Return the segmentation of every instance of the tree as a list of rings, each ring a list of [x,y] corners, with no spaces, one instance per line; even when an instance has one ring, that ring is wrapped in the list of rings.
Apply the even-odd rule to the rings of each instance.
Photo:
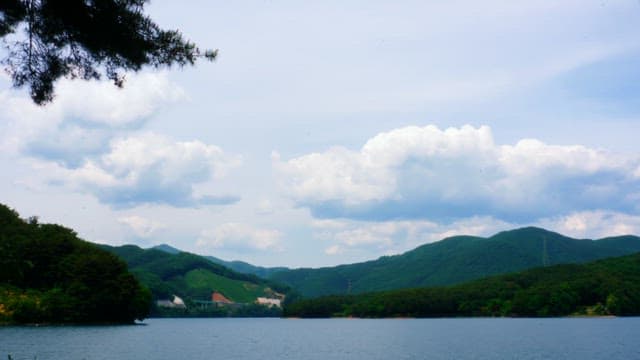
[[[125,71],[138,71],[145,65],[156,67],[193,65],[198,58],[203,57],[208,60],[215,60],[218,50],[202,50],[193,43],[185,40],[179,30],[163,30],[142,12],[146,0],[1,0],[0,5],[0,35],[9,54],[2,61],[16,87],[29,86],[31,98],[40,105],[50,102],[54,96],[54,82],[60,78],[100,79],[104,74],[119,87],[123,87]]]
[[[74,231],[59,225],[34,223],[20,219],[17,213],[4,205],[0,204],[0,322],[36,323],[41,322],[64,323],[106,322],[129,323],[148,316],[151,305],[151,293],[127,270],[127,264],[116,256],[78,238]]]

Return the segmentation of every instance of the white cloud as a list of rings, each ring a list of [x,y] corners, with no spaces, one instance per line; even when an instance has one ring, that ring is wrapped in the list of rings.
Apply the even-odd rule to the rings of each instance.
[[[340,201],[347,205],[357,205],[371,201],[381,201],[396,197],[396,191],[399,185],[398,168],[408,162],[424,160],[435,162],[443,160],[455,165],[456,160],[461,160],[461,166],[467,165],[480,167],[494,158],[496,149],[493,143],[490,130],[486,127],[475,129],[469,126],[458,129],[452,128],[442,131],[434,126],[421,127],[408,127],[377,135],[366,143],[360,151],[352,151],[344,148],[334,147],[325,152],[306,155],[283,162],[276,159],[274,163],[277,169],[288,178],[294,197],[301,202],[319,202]],[[430,170],[428,164],[418,165],[415,170],[425,169],[424,175],[434,177],[436,169]]]
[[[48,168],[53,171],[53,179],[94,195],[102,202],[117,207],[130,207],[145,203],[158,203],[179,206],[188,206],[200,203],[231,203],[236,202],[238,198],[203,195],[197,198],[193,194],[193,185],[224,176],[229,169],[240,164],[240,158],[225,154],[218,146],[204,144],[199,141],[176,142],[167,137],[150,133],[111,140],[108,152],[94,160],[87,160],[81,167],[70,169],[48,163]]]
[[[123,88],[117,88],[109,81],[91,81],[87,82],[66,80],[60,82],[56,89],[57,97],[51,106],[64,113],[67,118],[79,118],[92,123],[113,126],[125,126],[151,115],[165,104],[186,98],[184,91],[179,87],[170,82],[166,73],[159,73],[129,74]]]
[[[196,246],[205,247],[231,249],[241,251],[282,251],[281,240],[282,234],[280,231],[271,229],[262,229],[256,228],[250,225],[238,223],[226,223],[212,229],[202,230]]]
[[[338,245],[333,245],[325,249],[325,254],[330,255],[336,255],[341,254],[344,252],[343,248]]]
[[[626,214],[617,212],[597,210],[595,211],[588,211],[576,212],[561,216],[541,220],[539,224],[541,226],[575,238],[589,238],[594,239],[612,236],[636,234],[640,234],[640,215]]]
[[[125,225],[131,229],[137,237],[147,238],[154,234],[157,231],[166,228],[166,225],[160,222],[156,221],[136,215],[127,216],[118,218],[118,222]]]
[[[343,231],[335,234],[335,239],[346,245],[351,247],[358,246],[366,246],[375,245],[379,247],[388,247],[393,243],[390,237],[394,233],[385,232],[384,229],[366,229],[359,228]],[[380,226],[378,223],[376,227]]]
[[[511,229],[518,226],[488,217],[475,217],[458,221],[448,224],[443,224],[422,220],[385,221],[378,222],[374,221],[362,221],[345,219],[337,220],[325,220],[317,221],[313,228],[315,238],[332,244],[324,250],[327,255],[335,255],[350,252],[367,252],[377,254],[383,253],[387,255],[401,253],[427,243],[438,241],[450,236],[461,235],[489,236],[503,230]]]
[[[328,219],[313,219],[311,222],[311,227],[315,229],[328,230],[326,229],[335,230],[344,229],[347,225],[344,220]]]
[[[37,158],[58,162],[68,167],[80,166],[86,157],[95,155],[105,150],[112,138],[122,135],[127,130],[140,128],[148,118],[165,105],[185,98],[183,90],[171,83],[165,73],[143,73],[130,76],[123,89],[118,88],[108,81],[85,81],[61,80],[56,87],[57,99],[45,106],[37,106],[26,95],[7,90],[0,92],[0,119],[4,121],[6,128],[0,140],[3,150],[21,153]]]
[[[496,145],[489,128],[485,126],[477,128],[467,126],[442,130],[434,126],[419,127],[411,126],[379,134],[371,139],[358,151],[341,148],[332,148],[324,152],[305,155],[286,161],[274,156],[272,160],[285,190],[299,205],[309,207],[315,216],[324,218],[341,217],[369,219],[423,218],[448,221],[475,216],[491,216],[509,221],[528,221],[579,210],[608,209],[631,211],[638,207],[633,190],[640,187],[640,182],[634,174],[640,161],[640,156],[620,155],[576,145],[568,146],[549,145],[534,139],[524,139],[513,145]]]
[[[449,237],[463,235],[488,237],[503,231],[529,226],[537,226],[579,239],[585,238],[596,239],[605,237],[640,233],[640,216],[606,211],[576,212],[562,216],[545,218],[529,223],[512,223],[491,217],[473,217],[462,219],[449,223],[439,223],[421,220],[385,221],[366,221],[345,219],[313,220],[313,238],[331,244],[324,249],[325,255],[360,254],[368,258],[382,254],[390,255],[402,253],[422,245],[435,242]]]
[[[256,207],[255,212],[260,215],[265,215],[272,214],[275,210],[273,205],[271,201],[267,199],[263,199],[258,202],[258,203]]]

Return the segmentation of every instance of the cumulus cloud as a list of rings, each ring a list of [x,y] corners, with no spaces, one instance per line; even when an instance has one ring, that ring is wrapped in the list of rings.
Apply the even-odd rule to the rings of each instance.
[[[282,250],[281,241],[282,234],[280,231],[271,229],[262,229],[256,228],[250,225],[238,223],[225,223],[215,228],[202,231],[196,245],[200,247],[206,247],[230,249],[238,251],[278,251]]]
[[[185,97],[183,90],[171,83],[165,73],[145,73],[130,76],[122,89],[116,87],[109,81],[83,81],[61,80],[56,88],[57,95],[55,101],[45,106],[34,105],[31,99],[25,95],[10,90],[0,91],[0,117],[5,123],[4,133],[1,138],[2,148],[41,159],[58,162],[68,167],[81,166],[85,157],[98,154],[107,148],[111,139],[129,130],[141,128],[148,118],[165,105]]]
[[[151,115],[166,103],[185,98],[186,96],[183,90],[170,82],[166,73],[143,73],[129,75],[123,88],[117,88],[109,81],[91,81],[87,82],[67,80],[61,82],[56,90],[58,95],[53,105],[65,112],[65,117],[78,118],[90,123],[98,125],[102,124],[110,126],[126,126]]]
[[[230,168],[240,165],[240,158],[225,154],[218,146],[205,144],[199,141],[176,142],[167,137],[152,133],[138,135],[115,139],[110,144],[108,152],[94,159],[89,159],[80,167],[71,169],[56,165],[50,166],[53,178],[57,181],[94,195],[102,202],[117,207],[131,207],[146,203],[166,204],[176,206],[190,206],[200,204],[228,204],[238,201],[237,197],[227,196],[203,195],[199,197],[194,196],[193,185],[224,176]]]
[[[158,230],[166,228],[165,224],[149,219],[136,215],[127,216],[118,218],[118,222],[127,226],[138,237],[147,238],[154,234]]]
[[[421,218],[448,222],[475,216],[490,216],[508,221],[523,222],[584,210],[605,209],[627,212],[638,210],[640,179],[634,174],[640,163],[640,156],[623,156],[578,145],[567,146],[549,145],[534,139],[524,139],[513,145],[499,145],[494,142],[490,128],[467,126],[442,130],[434,126],[419,127],[411,126],[379,134],[371,139],[360,149],[356,151],[336,146],[324,152],[309,154],[285,161],[274,155],[272,160],[284,188],[299,206],[308,207],[317,218],[350,218],[368,220],[417,219]]]
[[[183,90],[171,83],[165,73],[142,73],[130,75],[124,88],[120,89],[105,81],[81,81],[61,80],[56,89],[57,96],[54,102],[43,107],[34,105],[29,97],[8,90],[0,92],[0,130],[0,149],[29,157],[50,183],[67,185],[78,191],[94,194],[101,202],[119,208],[131,207],[146,203],[166,204],[174,206],[217,205],[233,204],[240,200],[236,195],[200,193],[192,187],[224,176],[227,170],[239,164],[240,158],[225,154],[219,147],[196,141],[175,142],[167,137],[151,133],[139,133],[147,120],[166,104],[185,98]]]

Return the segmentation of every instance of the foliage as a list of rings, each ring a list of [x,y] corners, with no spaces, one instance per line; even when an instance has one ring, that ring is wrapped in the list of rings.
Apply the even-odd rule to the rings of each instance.
[[[16,212],[0,203],[0,321],[24,323],[49,323],[110,322],[127,323],[148,316],[151,294],[127,271],[127,265],[115,256],[100,249],[96,246],[78,238],[75,232],[62,226],[50,224],[39,224],[34,217],[24,222]]]
[[[509,273],[545,265],[547,261],[549,265],[568,263],[582,263],[608,257],[626,255],[640,250],[640,238],[633,236],[622,236],[594,241],[573,239],[542,229],[530,227],[500,233],[489,238],[466,236],[457,236],[421,246],[413,250],[397,256],[385,256],[376,260],[361,263],[316,269],[300,269],[278,272],[272,275],[271,279],[284,283],[294,288],[307,298],[335,294],[354,294],[377,291],[430,286],[440,286],[456,284],[493,275]]]
[[[101,0],[93,1],[73,0],[5,0],[0,3],[0,37],[5,37],[22,28],[25,34],[8,44],[9,53],[4,62],[15,86],[30,86],[31,97],[39,105],[53,100],[53,82],[62,77],[88,79],[99,79],[103,73],[119,87],[124,81],[123,71],[139,71],[144,64],[156,67],[176,65],[193,65],[198,57],[214,60],[218,51],[207,50],[202,52],[195,44],[185,40],[179,31],[162,29],[143,13],[143,8],[147,0]]]
[[[572,264],[538,268],[514,274],[497,276],[453,286],[409,289],[353,295],[329,296],[298,301],[285,307],[284,316],[309,317],[352,316],[359,317],[430,317],[453,316],[515,316],[538,317],[577,315],[640,315],[640,253],[631,255],[602,260],[586,264]]]

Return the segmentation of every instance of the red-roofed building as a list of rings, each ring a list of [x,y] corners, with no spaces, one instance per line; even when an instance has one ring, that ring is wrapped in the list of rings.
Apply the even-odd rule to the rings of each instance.
[[[233,304],[233,301],[232,301],[225,297],[222,293],[215,291],[212,294],[212,302],[220,304]]]

